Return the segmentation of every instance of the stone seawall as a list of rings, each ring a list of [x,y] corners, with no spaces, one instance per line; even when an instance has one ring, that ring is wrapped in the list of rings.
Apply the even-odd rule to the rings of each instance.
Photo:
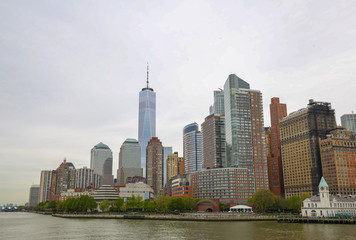
[[[279,218],[278,221],[278,223],[301,223],[320,224],[356,224],[356,219],[342,219],[324,218]]]
[[[201,216],[192,216],[170,215],[127,215],[105,214],[54,214],[51,216],[66,218],[82,218],[105,219],[124,219],[147,220],[163,220],[186,221],[277,221],[278,218],[275,216],[225,216],[227,217],[219,216],[211,216],[207,215]]]

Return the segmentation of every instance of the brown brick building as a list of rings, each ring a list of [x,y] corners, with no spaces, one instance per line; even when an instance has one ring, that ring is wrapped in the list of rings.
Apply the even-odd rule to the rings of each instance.
[[[202,166],[204,169],[211,168],[222,167],[227,167],[226,157],[225,142],[225,120],[224,116],[216,115],[212,114],[205,118],[205,122],[201,124],[203,142],[202,142],[203,150],[202,148],[203,156],[203,161]]]
[[[231,200],[236,200],[240,203],[246,203],[249,198],[251,198],[254,192],[253,185],[254,177],[253,172],[245,168],[235,168],[231,167],[229,168],[219,168],[203,170],[194,172],[190,174],[191,182],[191,196],[194,198],[210,199]]]
[[[156,197],[157,195],[163,194],[164,176],[164,168],[163,170],[164,164],[163,160],[164,154],[164,148],[162,145],[161,141],[156,137],[152,137],[150,141],[148,143],[146,150],[146,178],[147,184],[153,188]]]
[[[267,155],[268,174],[269,184],[269,188],[276,196],[284,197],[284,181],[283,174],[282,159],[280,137],[280,121],[283,117],[287,116],[287,109],[286,104],[280,103],[279,98],[275,97],[271,99],[270,110],[271,123],[270,134],[270,151]]]
[[[292,113],[280,121],[280,134],[283,168],[285,193],[285,197],[289,197],[295,195],[300,195],[305,192],[314,195],[318,194],[318,185],[322,175],[319,143],[319,139],[325,139],[327,133],[331,130],[336,128],[335,114],[330,103],[322,102],[314,102],[313,100],[309,100],[308,107]]]
[[[168,156],[166,162],[166,175],[167,177],[166,182],[167,182],[173,177],[179,174],[183,174],[184,172],[184,158],[178,156],[178,152],[174,152],[173,154],[168,154]]]
[[[334,195],[338,194],[343,195],[356,195],[356,141],[355,137],[351,131],[348,131],[343,128],[339,128],[330,132],[327,139],[320,140],[320,149],[322,169],[323,175],[326,181],[328,182],[330,194]]]

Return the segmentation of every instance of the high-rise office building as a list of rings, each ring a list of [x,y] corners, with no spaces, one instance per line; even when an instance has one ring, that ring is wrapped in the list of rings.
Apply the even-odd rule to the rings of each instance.
[[[318,185],[322,175],[321,161],[320,156],[319,139],[324,139],[329,131],[336,128],[335,114],[330,103],[322,102],[316,102],[310,99],[307,107],[292,113],[280,120],[280,136],[283,168],[283,172],[285,193],[285,197],[290,197],[294,195],[300,195],[303,193],[309,193],[315,196],[318,192]]]
[[[52,175],[52,170],[42,170],[41,172],[40,185],[40,189],[39,202],[44,202],[49,200],[49,196],[51,183]]]
[[[356,133],[356,114],[352,113],[353,114],[345,114],[341,116],[341,122],[342,126],[348,130],[349,131],[353,132],[354,136]]]
[[[141,167],[145,169],[146,159],[146,149],[147,145],[151,138],[156,136],[156,94],[153,89],[149,87],[148,72],[148,66],[147,68],[147,84],[145,88],[143,88],[139,94],[139,112],[138,135],[138,140],[140,144],[141,148]]]
[[[152,187],[154,191],[156,196],[163,194],[163,189],[164,177],[163,166],[164,148],[160,140],[156,137],[152,137],[152,138],[148,143],[146,150],[146,180],[148,185]]]
[[[87,189],[87,188],[91,189],[95,189],[100,187],[101,175],[98,174],[94,172],[94,169],[86,168],[88,167],[82,167],[84,168],[76,169],[75,186],[75,188],[83,189]]]
[[[227,167],[226,157],[225,140],[225,118],[221,115],[212,114],[206,117],[204,122],[201,126],[203,143],[202,144],[203,149],[202,150],[203,161],[202,166],[204,169],[211,168],[223,167]]]
[[[343,128],[339,128],[334,130],[333,130],[328,134],[326,139],[320,140],[320,153],[322,169],[323,176],[329,185],[330,194],[335,195],[339,194],[342,195],[356,195],[356,140],[354,134],[350,131],[348,131]]]
[[[30,187],[29,202],[29,206],[33,207],[37,206],[39,202],[40,190],[40,185],[33,185]]]
[[[275,97],[271,99],[270,110],[271,123],[270,134],[270,155],[267,157],[268,167],[269,189],[276,195],[279,196],[284,197],[284,184],[283,171],[281,150],[280,135],[280,121],[283,117],[287,116],[287,109],[286,104],[280,103],[279,98]]]
[[[118,169],[117,172],[117,183],[120,187],[126,184],[129,177],[137,177],[135,176],[142,177],[143,175],[143,170],[141,167],[141,147],[138,141],[135,139],[127,138],[120,148]]]
[[[251,90],[249,84],[235,75],[236,74],[230,74],[224,85],[225,122],[226,142],[227,164],[228,167],[233,167],[246,168],[253,173],[250,174],[254,177],[255,188],[251,191],[256,191],[260,189],[268,189],[268,182],[267,163],[265,147],[264,121],[263,114],[263,110],[262,93],[257,90]]]
[[[170,179],[178,174],[183,174],[184,172],[184,162],[183,157],[179,157],[178,154],[178,152],[173,153],[175,154],[168,154],[166,161],[166,167],[167,165],[166,172],[166,181],[167,183]]]
[[[112,165],[113,163],[113,155],[111,150],[107,145],[100,142],[100,143],[94,146],[91,150],[91,155],[90,168],[95,170],[93,171],[101,176],[101,184],[104,185],[113,185]]]
[[[183,154],[184,162],[185,170],[184,168],[185,173],[189,173],[195,171],[201,170],[202,168],[202,135],[200,131],[199,132],[199,127],[197,123],[191,123],[184,127],[183,132]]]
[[[224,91],[222,89],[214,91],[214,98],[213,113],[216,115],[225,115],[224,102]]]

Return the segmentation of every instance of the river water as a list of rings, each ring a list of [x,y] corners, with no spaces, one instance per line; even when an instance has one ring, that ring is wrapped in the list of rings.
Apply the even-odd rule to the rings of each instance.
[[[6,213],[0,212],[0,239],[110,239],[187,239],[198,240],[209,239],[258,239],[262,240],[279,239],[286,239],[290,240],[299,239],[321,239],[325,240],[332,239],[340,239],[347,240],[356,239],[356,225],[297,224],[270,222],[202,222],[180,221],[144,220],[108,219],[68,219],[30,213]]]

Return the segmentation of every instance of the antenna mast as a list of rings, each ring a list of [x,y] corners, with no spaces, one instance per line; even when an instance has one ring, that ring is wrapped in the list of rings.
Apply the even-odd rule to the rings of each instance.
[[[147,88],[149,88],[149,65],[147,61]]]

